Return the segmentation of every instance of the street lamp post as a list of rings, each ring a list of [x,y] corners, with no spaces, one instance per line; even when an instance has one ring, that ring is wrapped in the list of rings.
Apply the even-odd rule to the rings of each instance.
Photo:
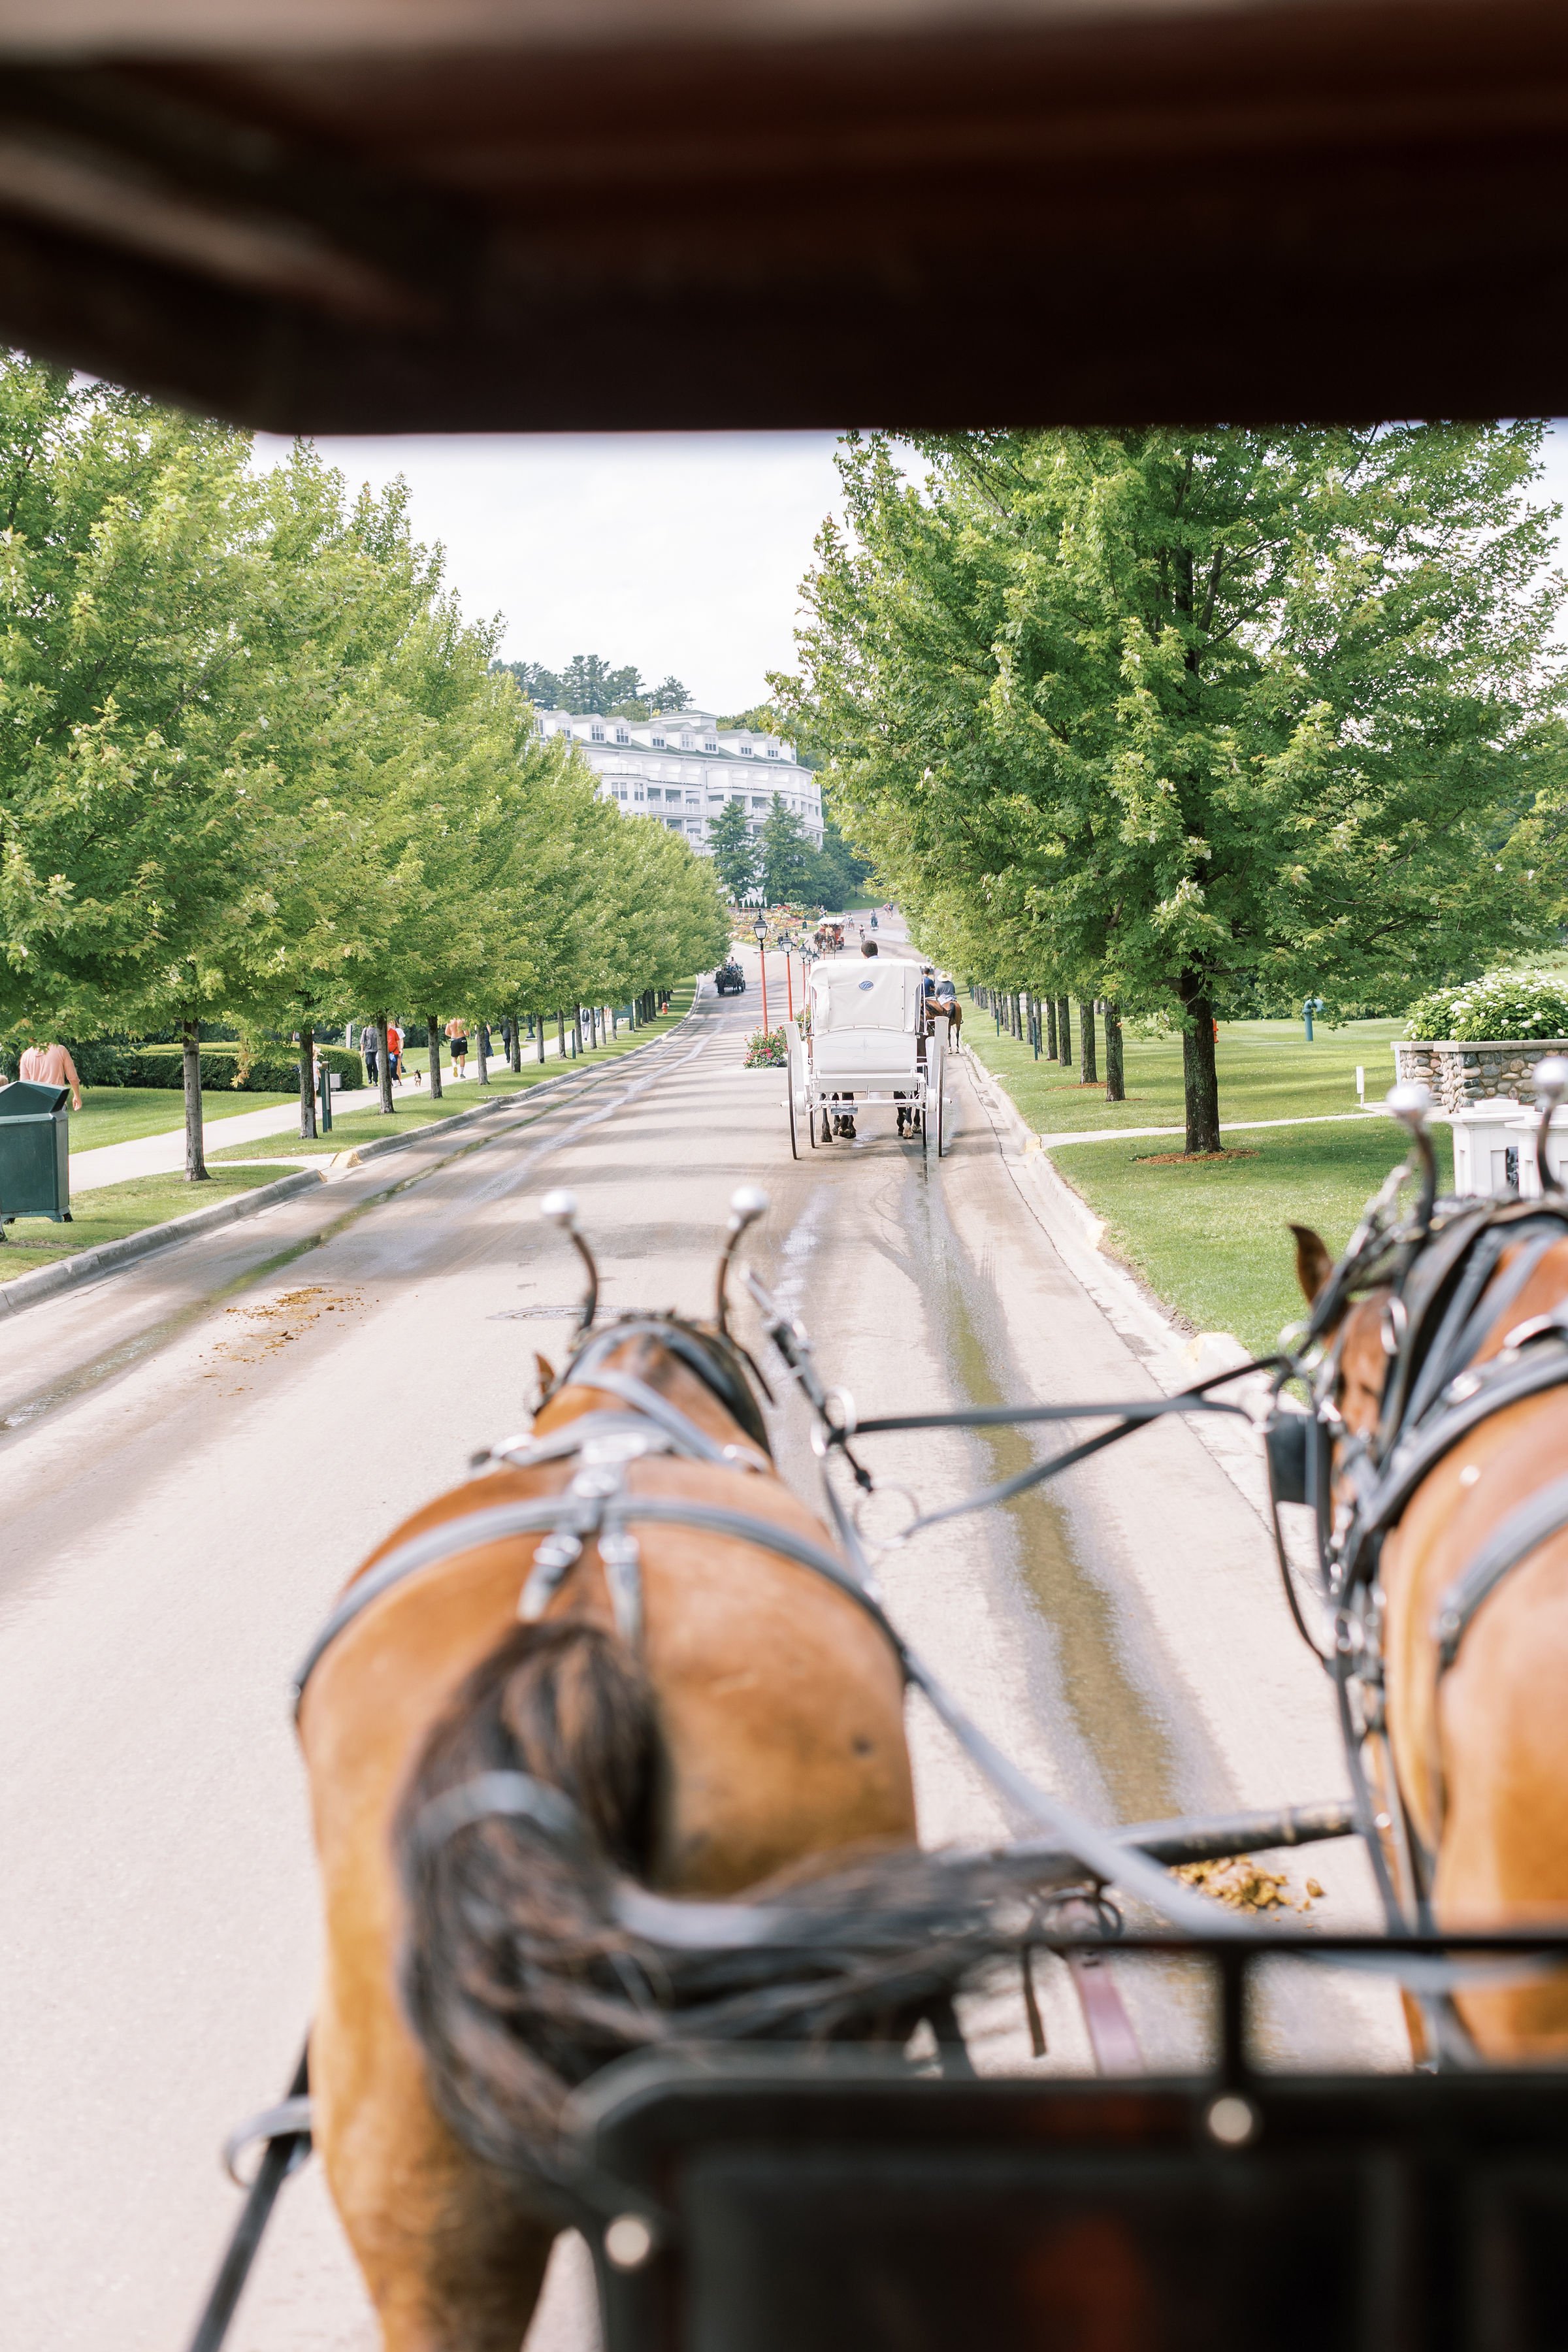
[[[766,943],[767,927],[764,919],[760,914],[753,927],[758,947],[761,977],[763,1029],[765,1034],[768,1027],[766,984]]]

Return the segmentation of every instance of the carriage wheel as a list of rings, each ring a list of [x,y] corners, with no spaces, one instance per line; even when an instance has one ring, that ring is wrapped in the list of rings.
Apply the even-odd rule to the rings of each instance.
[[[806,1101],[806,1121],[807,1134],[810,1146],[814,1150],[817,1146],[815,1113],[808,1092]]]
[[[936,1111],[936,1150],[938,1158],[944,1156],[948,1148],[945,1121],[945,1069],[943,1066],[939,1076]]]
[[[800,1156],[798,1142],[797,1118],[795,1092],[793,1083],[793,1070],[787,1072],[789,1082],[786,1091],[787,1096],[792,1160],[799,1160]]]

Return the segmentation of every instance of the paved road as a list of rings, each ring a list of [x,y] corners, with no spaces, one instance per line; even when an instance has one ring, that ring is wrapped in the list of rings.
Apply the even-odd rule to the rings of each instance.
[[[395,1518],[459,1475],[474,1444],[523,1425],[536,1348],[559,1352],[578,1291],[570,1255],[535,1211],[545,1184],[570,1181],[601,1251],[606,1306],[708,1307],[716,1236],[736,1182],[763,1180],[775,1205],[757,1256],[796,1292],[826,1369],[868,1412],[930,1403],[1147,1392],[1152,1352],[1129,1319],[1107,1314],[1047,1234],[1048,1207],[959,1065],[956,1143],[938,1172],[868,1118],[858,1141],[790,1162],[779,1074],[741,1066],[755,991],[739,1002],[707,999],[671,1037],[455,1146],[423,1142],[335,1186],[25,1317],[0,1333],[0,1449],[8,1533],[0,1571],[0,1765],[5,1780],[0,2061],[8,2131],[0,2148],[0,2340],[16,2352],[134,2352],[177,2344],[235,2210],[214,2153],[231,2121],[282,2089],[310,2008],[318,1943],[303,1790],[284,1702],[289,1671],[348,1569]],[[1329,1706],[1272,1587],[1260,1521],[1238,1482],[1194,1434],[1168,1423],[1050,1494],[937,1532],[885,1564],[889,1606],[972,1709],[1026,1767],[1107,1820],[1331,1795],[1343,1786]],[[316,2174],[292,2184],[234,2339],[240,2352],[370,2352],[375,2336]],[[1268,2030],[1282,2052],[1396,2056],[1387,2001],[1330,1979],[1283,1991]],[[1026,1458],[1015,1439],[889,1440],[880,1459],[930,1506]],[[969,1839],[1004,1827],[990,1795],[927,1722],[914,1725],[926,1834]],[[592,2330],[568,2260],[532,2332],[530,2352],[584,2352]],[[1189,2056],[1202,2028],[1188,1999],[1137,2000],[1152,2057]],[[1311,1858],[1335,1922],[1369,1916],[1357,1858],[1326,1848]],[[1010,2002],[975,2019],[984,2063],[1024,2063],[1022,2027]],[[1053,1991],[1050,2064],[1083,2063],[1076,2021]],[[780,1450],[790,1475],[810,1477],[804,1432],[786,1407]]]

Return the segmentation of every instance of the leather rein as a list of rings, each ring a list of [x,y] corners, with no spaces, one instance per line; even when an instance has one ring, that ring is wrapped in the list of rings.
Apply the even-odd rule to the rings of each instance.
[[[671,1318],[636,1318],[592,1330],[549,1393],[577,1385],[616,1399],[542,1439],[510,1438],[474,1457],[473,1470],[573,1461],[574,1474],[563,1492],[476,1509],[410,1538],[385,1555],[347,1589],[320,1631],[293,1678],[295,1713],[321,1658],[345,1630],[407,1579],[498,1540],[539,1536],[518,1603],[521,1622],[536,1622],[590,1544],[599,1552],[618,1633],[635,1646],[643,1633],[638,1526],[661,1525],[722,1536],[805,1568],[853,1601],[879,1627],[908,1685],[920,1690],[961,1748],[1013,1809],[1101,1886],[1114,1884],[1148,1902],[1174,1926],[1205,1938],[1254,1936],[1258,1931],[1174,1879],[1160,1865],[1037,1786],[993,1743],[889,1619],[858,1531],[826,1472],[827,1456],[854,1433],[854,1409],[841,1393],[822,1389],[802,1327],[748,1273],[747,1283],[764,1308],[770,1336],[818,1420],[813,1447],[824,1464],[824,1500],[842,1549],[839,1554],[743,1507],[636,1492],[626,1482],[632,1464],[649,1455],[671,1455],[750,1475],[772,1474],[772,1460],[749,1443],[721,1444],[652,1386],[603,1360],[632,1337],[647,1336],[669,1345],[730,1411],[731,1373],[702,1334]],[[1211,1399],[1200,1389],[1181,1399],[1069,1409],[1073,1418],[1099,1411],[1121,1415],[1115,1430],[1037,1466],[1044,1476],[1168,1411],[1242,1411]],[[658,1912],[670,1940],[689,1940],[685,1920],[700,1909],[708,1936],[720,1908],[742,1940],[754,1930],[745,1904],[696,1906],[648,1897],[644,1912]],[[510,1789],[515,1774],[479,1810],[539,1811],[553,1792]],[[1069,1408],[1024,1408],[1005,1418],[1067,1420]],[[965,1423],[969,1415],[920,1416],[933,1426]]]

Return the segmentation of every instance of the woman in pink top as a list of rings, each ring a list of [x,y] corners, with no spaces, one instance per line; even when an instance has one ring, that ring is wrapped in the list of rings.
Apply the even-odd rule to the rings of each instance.
[[[18,1076],[21,1080],[58,1087],[68,1085],[72,1092],[72,1108],[79,1111],[82,1108],[80,1081],[68,1052],[58,1042],[26,1048],[20,1056]]]

